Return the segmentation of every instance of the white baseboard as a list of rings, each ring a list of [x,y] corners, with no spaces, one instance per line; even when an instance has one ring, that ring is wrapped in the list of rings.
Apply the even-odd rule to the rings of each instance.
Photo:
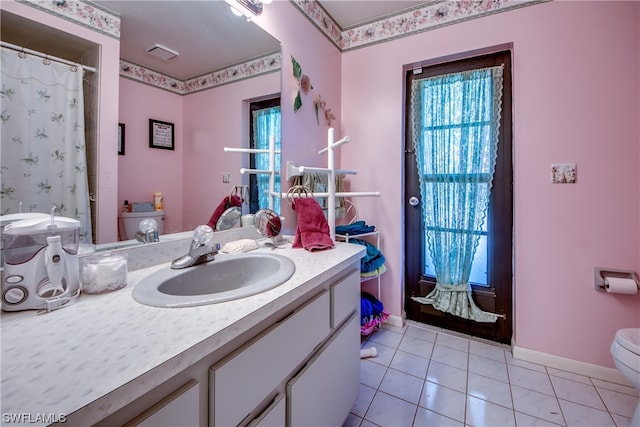
[[[405,322],[405,320],[404,316],[400,317],[401,316],[390,315],[386,321],[384,322],[387,324],[391,326],[402,328]]]
[[[514,345],[512,350],[513,358],[542,365],[585,376],[632,387],[617,369],[575,360],[524,348],[520,347]]]
[[[627,386],[634,388],[616,368],[612,368],[571,359],[521,347],[518,347],[512,340],[511,350],[513,358],[569,372],[597,379]],[[392,326],[401,327],[406,323],[406,318],[403,312],[403,317],[390,315],[385,323]],[[502,346],[502,344],[495,343],[471,337],[467,338]],[[435,328],[428,325],[420,325],[430,329]],[[455,332],[445,331],[442,332],[458,335]],[[509,345],[503,345],[508,349]]]

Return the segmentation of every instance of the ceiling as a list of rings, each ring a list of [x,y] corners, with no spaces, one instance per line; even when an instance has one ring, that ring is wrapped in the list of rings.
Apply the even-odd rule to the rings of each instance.
[[[375,20],[380,19],[385,16],[397,13],[404,10],[426,4],[433,3],[433,1],[423,1],[381,0],[317,0],[321,5],[341,28],[344,29]]]
[[[119,14],[121,18],[121,59],[144,67],[180,80],[186,80],[280,50],[280,42],[253,23],[232,14],[228,5],[224,0],[198,1],[136,0],[101,0],[93,2]],[[44,33],[39,24],[2,11],[1,18],[2,40],[71,60],[77,59],[72,55],[88,50],[85,41],[54,29]],[[390,14],[430,2],[393,0],[320,0],[320,4],[343,29],[381,18]],[[153,57],[146,53],[147,49],[157,43],[179,52],[178,58],[164,60]],[[53,36],[63,40],[64,50],[51,50],[50,41]],[[39,26],[39,31],[31,31],[35,25]]]

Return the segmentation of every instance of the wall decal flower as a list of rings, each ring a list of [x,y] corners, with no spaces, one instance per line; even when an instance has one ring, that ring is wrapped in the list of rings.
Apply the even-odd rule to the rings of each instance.
[[[293,76],[298,80],[299,86],[301,88],[302,87],[301,82],[302,76],[303,76],[302,72],[302,68],[298,62],[297,62],[293,56],[291,56],[292,65],[293,69]],[[298,111],[302,105],[302,100],[300,95],[300,88],[295,96],[293,107],[294,107],[294,112]],[[310,78],[309,80],[309,87],[310,85]]]
[[[293,76],[298,82],[298,86],[299,88],[293,103],[294,111],[295,113],[302,107],[302,101],[301,92],[307,95],[309,92],[314,90],[313,86],[312,86],[310,77],[302,72],[302,67],[295,58],[291,56]],[[332,121],[336,119],[335,115],[331,112],[331,108],[327,108],[326,102],[318,93],[314,97],[314,108],[318,125],[319,123],[319,110],[322,109],[328,126],[332,126]]]
[[[335,115],[331,112],[331,108],[327,108],[325,100],[320,95],[316,95],[314,99],[314,105],[317,123],[319,124],[319,110],[322,109],[328,126],[332,126],[332,121],[335,120]]]

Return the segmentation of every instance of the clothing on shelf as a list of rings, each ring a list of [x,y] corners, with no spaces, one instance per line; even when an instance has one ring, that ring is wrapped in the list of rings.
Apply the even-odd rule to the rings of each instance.
[[[370,233],[375,231],[375,226],[370,226],[365,223],[365,221],[357,221],[351,224],[345,225],[337,225],[335,229],[337,234],[347,235],[351,236],[356,235]]]
[[[363,279],[376,277],[382,274],[387,270],[385,265],[383,263],[380,267],[372,271],[368,272],[361,272],[361,278],[363,278]]]
[[[389,313],[385,311],[382,302],[377,299],[372,295],[366,292],[361,292],[361,335],[366,336],[371,334],[375,329],[377,327],[388,319]]]
[[[292,248],[303,248],[310,251],[329,249],[334,247],[334,243],[330,236],[330,231],[329,226],[320,206],[316,200],[311,198],[299,198],[293,204],[293,209],[297,212],[298,222]]]
[[[350,239],[349,243],[364,245],[366,249],[366,253],[362,259],[361,257],[361,277],[363,273],[369,275],[366,277],[374,277],[368,273],[379,271],[383,266],[384,268],[385,258],[381,251],[374,245],[366,241],[359,239]],[[386,267],[384,270],[386,271]]]

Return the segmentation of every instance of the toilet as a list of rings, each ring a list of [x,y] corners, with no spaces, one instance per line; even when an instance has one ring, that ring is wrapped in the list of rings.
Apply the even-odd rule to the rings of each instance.
[[[164,233],[164,222],[165,210],[157,210],[159,211],[143,212],[122,212],[119,214],[120,220],[120,236],[121,240],[128,240],[135,239],[136,232],[139,232],[139,223],[146,218],[154,219],[157,223],[158,227],[158,234],[161,235]]]
[[[640,390],[640,328],[628,328],[618,330],[612,343],[610,351],[613,357],[614,363],[618,370],[625,378],[636,390]],[[639,402],[631,422],[632,426],[640,426],[640,402]]]

